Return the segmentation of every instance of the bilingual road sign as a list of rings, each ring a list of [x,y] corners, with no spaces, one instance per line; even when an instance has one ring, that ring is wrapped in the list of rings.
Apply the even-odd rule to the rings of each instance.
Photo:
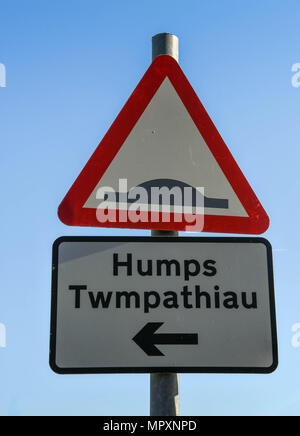
[[[265,239],[255,238],[121,237],[62,237],[55,241],[53,248],[52,311],[51,321],[50,364],[53,370],[60,373],[171,372],[199,372],[268,373],[274,371],[277,365],[277,347],[271,246]]]
[[[105,136],[59,206],[58,215],[63,223],[74,226],[114,227],[169,230],[185,230],[224,233],[260,234],[266,231],[269,225],[269,218],[231,154],[199,99],[176,61],[171,56],[163,55],[155,59]]]

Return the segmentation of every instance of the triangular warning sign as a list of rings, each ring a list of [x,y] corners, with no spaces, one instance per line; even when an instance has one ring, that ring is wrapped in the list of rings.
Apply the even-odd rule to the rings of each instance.
[[[176,61],[170,56],[162,55],[155,59],[60,205],[58,211],[59,217],[66,225],[171,230],[181,230],[229,233],[260,234],[267,230],[269,223],[269,218],[232,156],[202,104]]]

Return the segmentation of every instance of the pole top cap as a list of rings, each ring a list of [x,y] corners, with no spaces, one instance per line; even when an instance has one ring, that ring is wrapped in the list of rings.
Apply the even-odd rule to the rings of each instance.
[[[179,40],[177,36],[173,34],[169,33],[160,33],[152,36],[152,60],[154,60],[157,56],[162,55],[168,55],[174,58],[178,63],[179,55]]]

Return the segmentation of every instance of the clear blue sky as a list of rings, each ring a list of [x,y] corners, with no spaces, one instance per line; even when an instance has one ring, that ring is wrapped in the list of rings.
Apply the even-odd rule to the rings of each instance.
[[[195,0],[133,1],[55,0],[12,0],[0,3],[0,62],[6,66],[7,88],[0,88],[1,202],[1,260],[0,320],[7,328],[7,347],[0,349],[0,415],[147,415],[149,411],[149,375],[84,375],[62,376],[53,373],[48,366],[51,262],[51,245],[59,235],[146,235],[150,232],[118,230],[68,228],[57,219],[57,207],[151,62],[151,36],[160,32],[176,33],[180,39],[180,65],[200,98],[270,217],[271,225],[265,236],[273,244],[280,361],[279,369],[273,375],[181,375],[181,415],[249,415],[300,414],[300,348],[291,347],[292,325],[300,321],[299,256],[299,187],[300,89],[291,85],[292,65],[300,61],[299,27],[300,5],[299,0]]]

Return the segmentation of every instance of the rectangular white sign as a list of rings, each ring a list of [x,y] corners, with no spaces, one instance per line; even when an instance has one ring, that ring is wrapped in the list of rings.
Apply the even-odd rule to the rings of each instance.
[[[51,323],[50,364],[53,370],[59,373],[153,372],[201,372],[268,373],[275,370],[278,362],[272,260],[272,250],[269,242],[262,238],[229,238],[185,237],[176,238],[148,237],[62,237],[55,241],[53,248],[52,309]]]

